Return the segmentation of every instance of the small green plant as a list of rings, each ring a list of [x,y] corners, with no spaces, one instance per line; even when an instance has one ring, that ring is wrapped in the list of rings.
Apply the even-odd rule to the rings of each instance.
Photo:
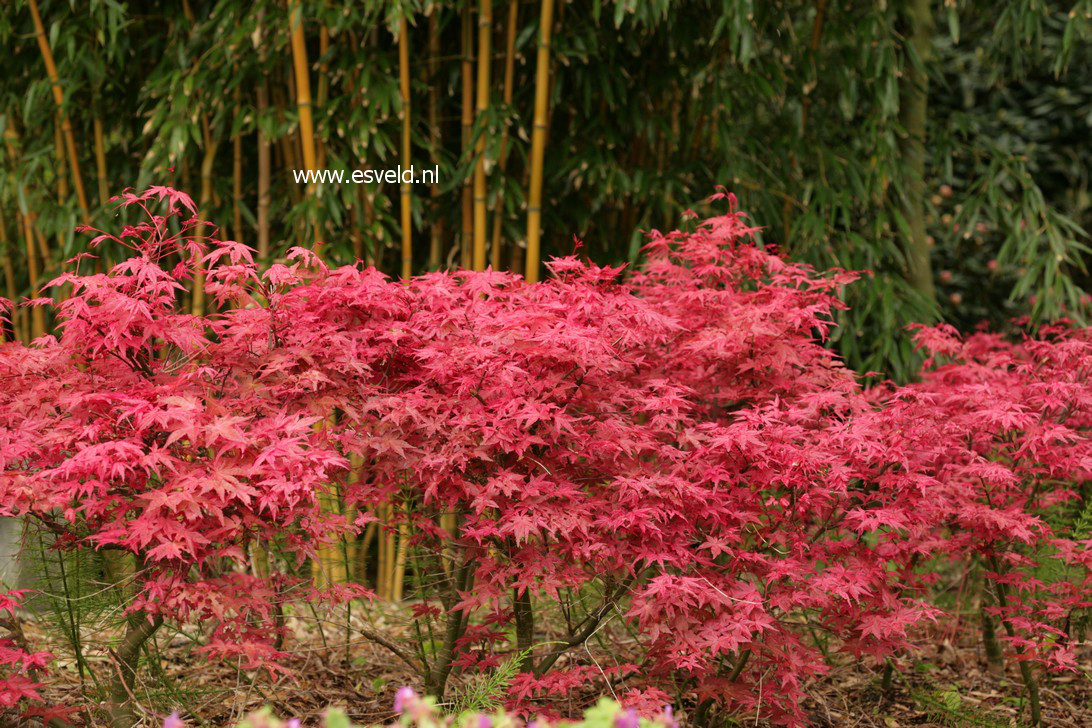
[[[1012,725],[1009,720],[982,707],[969,704],[955,687],[914,690],[910,693],[913,699],[928,715],[930,719],[943,725],[958,728],[973,726],[981,728],[1008,728]]]
[[[446,707],[449,714],[457,716],[470,712],[498,711],[502,706],[504,696],[513,679],[520,671],[525,658],[532,652],[532,648],[528,648],[505,661],[490,673],[470,682],[455,692]]]

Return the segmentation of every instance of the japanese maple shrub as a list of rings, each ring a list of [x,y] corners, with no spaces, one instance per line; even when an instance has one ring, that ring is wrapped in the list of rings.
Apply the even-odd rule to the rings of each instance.
[[[80,274],[81,256],[74,260],[76,272],[63,274],[50,285],[71,287],[71,294],[57,305],[58,337],[44,336],[28,347],[0,347],[0,508],[4,515],[21,515],[51,535],[55,548],[117,550],[133,556],[137,565],[126,633],[117,648],[119,663],[112,698],[115,724],[130,725],[133,676],[142,645],[164,620],[201,620],[214,626],[205,650],[216,656],[241,656],[245,666],[274,659],[273,584],[232,565],[246,565],[248,544],[256,540],[277,545],[283,553],[308,552],[329,530],[317,507],[317,495],[346,464],[318,427],[324,411],[310,400],[308,380],[257,363],[235,344],[246,317],[194,316],[180,308],[178,295],[199,266],[207,267],[208,289],[225,310],[240,302],[244,289],[274,296],[277,286],[270,276],[259,278],[245,246],[194,239],[193,203],[182,193],[157,187],[141,195],[123,194],[120,204],[144,211],[143,219],[115,236],[100,232],[92,246],[108,238],[132,251],[132,256],[104,274]],[[162,198],[170,207],[165,215],[152,211]]]
[[[703,710],[751,711],[785,723],[800,723],[804,680],[827,669],[811,633],[821,629],[854,654],[884,657],[907,646],[907,629],[932,611],[922,604],[908,554],[852,534],[853,519],[866,518],[874,503],[868,494],[901,450],[869,450],[870,434],[850,423],[872,407],[854,378],[822,344],[841,287],[854,277],[789,263],[755,245],[741,213],[733,211],[687,232],[653,236],[645,268],[631,276],[570,257],[553,261],[549,281],[532,286],[505,272],[430,274],[395,285],[355,268],[315,270],[280,300],[295,324],[285,332],[285,349],[307,348],[319,391],[343,405],[341,447],[369,465],[346,494],[365,507],[394,501],[395,526],[413,534],[421,583],[434,585],[415,608],[421,634],[440,635],[405,660],[421,669],[430,692],[441,695],[451,671],[489,670],[503,658],[512,626],[523,670],[512,685],[513,705],[597,680],[627,678],[629,703],[653,710],[672,695],[697,695]],[[633,676],[635,666],[582,664],[570,654],[614,617],[629,621],[645,654],[643,674]],[[543,614],[554,606],[569,631],[558,641],[536,650]],[[458,516],[454,534],[439,527],[445,513]]]
[[[1092,341],[1087,330],[1059,324],[1016,342],[995,334],[977,333],[963,338],[949,326],[918,329],[917,340],[930,353],[921,381],[883,395],[883,407],[862,423],[880,443],[903,445],[904,460],[871,496],[877,502],[871,520],[854,523],[860,532],[891,528],[885,536],[896,551],[955,561],[958,568],[980,570],[984,578],[984,621],[998,620],[1027,687],[1032,722],[1039,723],[1038,689],[1032,666],[1040,665],[1052,671],[1078,669],[1074,650],[1092,603],[1092,521],[1089,517],[1088,484],[1092,459],[1092,380]]]
[[[289,558],[301,558],[338,535],[351,538],[374,522],[408,543],[416,642],[411,646],[385,635],[367,634],[420,672],[428,693],[442,697],[452,674],[472,675],[516,659],[508,703],[521,713],[543,712],[536,700],[607,680],[627,706],[652,716],[673,700],[704,722],[720,710],[800,726],[806,681],[827,671],[833,651],[881,662],[913,648],[914,626],[938,615],[926,600],[934,576],[920,567],[936,553],[982,568],[998,599],[991,609],[1020,663],[1073,668],[1066,619],[1088,604],[1089,537],[1049,526],[1051,512],[1074,507],[1089,460],[1086,332],[1059,329],[1015,346],[985,335],[963,341],[944,329],[921,334],[938,355],[919,384],[868,392],[823,344],[853,273],[814,270],[764,250],[729,196],[729,212],[684,232],[652,233],[641,269],[629,272],[570,257],[553,260],[549,280],[535,285],[503,272],[438,272],[396,282],[360,265],[330,269],[304,249],[261,272],[244,245],[192,239],[198,222],[187,196],[156,188],[121,200],[147,217],[112,239],[133,249],[133,257],[103,274],[61,276],[73,294],[57,306],[60,336],[0,349],[0,503],[50,533],[56,548],[120,549],[139,562],[114,702],[122,721],[139,646],[163,620],[207,620],[213,625],[205,651],[273,667],[278,656],[274,610],[287,577],[250,575],[245,567],[248,545],[259,540]],[[198,318],[181,309],[179,294],[200,268],[206,270],[214,312]],[[600,662],[592,645],[624,623],[634,664]],[[350,519],[323,512],[319,498],[336,493]],[[1065,567],[1048,576],[1036,567],[1046,558]]]

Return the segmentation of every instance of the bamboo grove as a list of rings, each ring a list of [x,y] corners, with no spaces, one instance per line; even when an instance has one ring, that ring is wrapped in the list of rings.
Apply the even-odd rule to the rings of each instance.
[[[575,235],[596,259],[636,263],[644,229],[673,227],[720,184],[732,189],[765,226],[762,237],[800,260],[874,272],[856,293],[848,328],[861,334],[835,343],[850,363],[906,378],[915,357],[900,331],[909,320],[973,321],[1028,312],[1037,320],[1084,313],[1080,289],[1089,212],[1086,146],[1073,145],[1088,129],[1060,125],[1091,105],[1090,3],[897,0],[877,3],[635,0],[388,0],[351,4],[294,0],[161,0],[132,6],[109,1],[15,0],[0,13],[0,38],[9,50],[0,100],[5,151],[0,203],[5,295],[33,299],[39,284],[80,247],[71,229],[114,214],[105,201],[124,188],[168,183],[191,192],[207,219],[232,221],[220,234],[252,246],[266,262],[303,240],[333,263],[361,259],[392,276],[453,267],[511,269],[537,280],[543,259],[573,251]],[[434,184],[297,184],[291,170],[393,168],[439,168]],[[9,335],[28,340],[51,326],[39,308],[22,313]],[[200,275],[190,294],[193,311],[206,307]],[[1005,97],[1009,116],[995,107]]]

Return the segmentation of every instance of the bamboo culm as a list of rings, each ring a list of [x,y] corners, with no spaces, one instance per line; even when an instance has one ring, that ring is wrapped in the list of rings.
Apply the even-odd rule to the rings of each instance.
[[[487,195],[485,162],[487,133],[485,127],[485,118],[489,103],[490,89],[492,14],[492,0],[480,0],[478,25],[479,31],[479,44],[477,66],[476,116],[478,127],[478,137],[475,146],[475,160],[473,186],[473,268],[480,271],[486,268],[486,209]]]
[[[401,151],[403,169],[411,168],[411,110],[409,64],[409,35],[407,18],[403,16],[400,23],[399,42],[399,70],[402,107],[402,128]],[[401,217],[402,239],[401,272],[403,279],[408,279],[412,272],[412,201],[409,181],[402,180],[400,192],[401,198]]]
[[[548,99],[550,83],[550,45],[553,16],[553,0],[543,0],[540,17],[540,34],[537,57],[530,179],[528,205],[527,249],[525,263],[525,277],[528,282],[535,282],[539,280],[543,168],[546,139]]]

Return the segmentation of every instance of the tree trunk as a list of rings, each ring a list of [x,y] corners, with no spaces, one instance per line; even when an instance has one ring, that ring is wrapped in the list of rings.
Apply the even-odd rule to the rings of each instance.
[[[129,615],[126,633],[116,652],[116,676],[111,687],[109,711],[111,722],[111,728],[132,728],[139,724],[133,703],[136,688],[135,679],[141,650],[146,641],[153,635],[162,623],[161,616],[150,619],[142,610]]]
[[[1041,710],[1038,684],[1032,668],[1032,663],[1026,660],[1020,660],[1018,664],[1022,680],[1028,692],[1028,698],[1032,726],[1041,726]],[[1007,594],[1005,584],[999,580],[995,580],[994,584],[996,591],[997,601],[1002,610],[1007,610],[1008,606]],[[1001,622],[1009,638],[1015,638],[1017,635],[1014,627],[1008,619],[1002,617]],[[989,560],[991,568],[996,575],[1001,576],[1000,566],[996,557],[991,556]],[[1017,647],[1018,654],[1023,654],[1023,648]]]
[[[525,588],[521,594],[517,589],[513,596],[513,613],[515,624],[517,644],[517,651],[521,656],[520,670],[525,671],[534,670],[534,657],[531,651],[534,645],[534,614],[530,590]]]
[[[995,624],[992,617],[983,609],[980,613],[982,626],[983,642],[987,660],[987,668],[989,673],[996,676],[1004,674],[1004,664],[1003,653],[997,638]]]
[[[445,620],[446,624],[444,637],[439,651],[429,672],[430,679],[426,682],[426,693],[438,700],[442,700],[455,655],[456,644],[465,631],[467,622],[463,612],[452,609],[458,600],[459,592],[464,592],[468,589],[473,571],[473,562],[469,559],[469,555],[464,553],[464,561],[454,572],[448,581],[447,589],[443,601],[446,611]]]

